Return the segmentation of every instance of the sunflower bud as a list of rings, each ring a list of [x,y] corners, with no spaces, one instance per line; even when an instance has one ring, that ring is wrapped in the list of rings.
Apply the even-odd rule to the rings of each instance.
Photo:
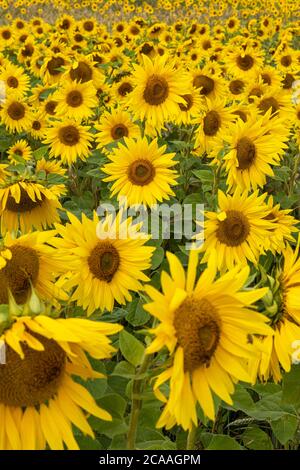
[[[44,309],[43,303],[41,301],[37,295],[32,285],[31,287],[31,295],[28,304],[29,310],[31,314],[37,315],[41,313]]]
[[[10,290],[9,288],[8,290],[8,307],[9,315],[11,318],[22,315],[23,310],[22,306],[21,306],[17,304],[13,295]]]
[[[0,308],[0,336],[4,330],[10,325],[10,318],[9,309],[8,305],[1,305]]]

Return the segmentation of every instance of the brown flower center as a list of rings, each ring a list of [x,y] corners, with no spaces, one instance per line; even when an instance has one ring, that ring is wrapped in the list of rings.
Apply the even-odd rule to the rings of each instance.
[[[141,53],[147,55],[149,55],[153,50],[154,49],[153,46],[147,43],[144,43],[141,49]]]
[[[272,114],[279,110],[279,105],[278,101],[274,98],[272,97],[268,97],[270,98],[264,98],[260,103],[258,107],[263,113],[264,115],[271,107],[272,111]]]
[[[63,58],[59,57],[53,57],[47,64],[47,69],[50,75],[55,76],[60,74],[61,72],[59,69],[64,66],[65,62]]]
[[[143,159],[139,159],[130,164],[128,171],[128,177],[131,182],[135,185],[144,186],[150,184],[153,180],[155,176],[155,169],[153,165],[149,160]]]
[[[55,112],[58,102],[53,100],[51,100],[46,103],[45,108],[46,113],[52,116],[56,115],[55,114]]]
[[[215,136],[219,129],[221,124],[221,120],[219,115],[216,111],[212,110],[208,112],[204,118],[203,123],[203,130],[205,135],[210,136]]]
[[[226,213],[226,220],[220,221],[216,233],[217,239],[222,243],[228,246],[238,246],[242,244],[247,238],[247,237],[250,232],[250,226],[247,218],[242,212],[234,210],[227,210]]]
[[[85,30],[86,31],[91,32],[94,28],[94,23],[92,21],[88,20],[83,23],[83,27]]]
[[[248,99],[249,103],[253,103],[254,101],[253,97],[255,96],[256,97],[261,97],[262,95],[262,90],[260,88],[256,87],[255,87],[249,92]]]
[[[31,248],[16,244],[9,248],[13,257],[9,260],[8,260],[6,265],[0,272],[0,304],[8,304],[8,290],[9,288],[18,304],[22,304],[26,302],[31,288],[30,281],[34,286],[38,278],[39,270],[39,257],[37,251]]]
[[[186,299],[174,313],[174,326],[179,346],[183,347],[184,355],[184,367],[186,371],[191,372],[200,367],[204,366],[209,367],[212,358],[218,346],[221,332],[220,321],[215,307],[206,299],[198,299],[191,297]]]
[[[11,38],[11,32],[8,30],[4,30],[3,32],[2,30],[2,35],[3,39],[7,40]]]
[[[41,123],[38,121],[36,120],[32,122],[32,128],[37,131],[39,131],[41,128]]]
[[[38,351],[30,348],[26,343],[22,343],[22,348],[25,356],[23,360],[10,346],[6,345],[6,364],[0,365],[0,403],[9,406],[21,407],[36,406],[46,402],[54,396],[58,391],[65,368],[66,359],[66,355],[62,348],[54,340],[46,338],[30,331],[30,334],[36,338],[44,347],[44,351]]]
[[[271,77],[268,75],[270,74],[264,73],[262,74],[261,75],[263,82],[264,83],[268,85],[271,85]]]
[[[292,88],[293,82],[295,81],[295,77],[292,74],[288,73],[287,73],[282,81],[283,90],[284,89],[288,89]]]
[[[100,241],[91,252],[91,253],[88,259],[88,263],[91,273],[98,279],[102,281],[111,282],[120,265],[120,257],[118,252],[116,248],[109,242],[104,241]]]
[[[182,111],[189,111],[193,105],[193,98],[191,94],[187,94],[180,96],[185,100],[186,104],[179,103],[179,106]]]
[[[83,98],[81,92],[77,90],[71,90],[73,91],[69,92],[66,98],[66,101],[69,106],[74,107],[79,107],[83,102]]]
[[[34,200],[32,200],[24,189],[20,187],[20,191],[21,193],[20,197],[20,201],[17,203],[14,198],[10,195],[8,197],[6,205],[6,210],[7,210],[18,213],[22,213],[30,211],[37,207],[42,205],[43,201],[45,200],[45,196],[41,193],[41,200],[32,201]]]
[[[25,57],[31,57],[33,55],[34,51],[34,47],[32,45],[28,44],[21,50],[21,53],[24,58]]]
[[[238,163],[239,163],[238,167],[240,170],[244,170],[250,168],[253,163],[255,159],[256,155],[256,149],[254,144],[250,139],[246,137],[242,137],[237,143],[237,147],[236,147]]]
[[[214,90],[215,84],[213,79],[204,75],[196,75],[193,81],[193,86],[196,88],[201,88],[200,93],[201,95],[205,95],[206,96]]]
[[[280,61],[282,66],[286,67],[290,66],[292,62],[292,58],[291,55],[285,55],[284,57],[283,55]]]
[[[71,69],[70,74],[71,79],[74,81],[76,80],[81,82],[84,83],[91,80],[93,76],[93,71],[91,67],[87,64],[84,62],[80,61],[75,69]]]
[[[128,128],[123,124],[116,124],[111,130],[111,135],[114,140],[117,140],[128,136]]]
[[[132,85],[128,82],[123,82],[118,89],[118,92],[120,96],[124,97],[133,90],[133,89]]]
[[[247,117],[245,113],[243,111],[239,110],[236,111],[232,113],[238,116],[242,119],[243,122],[246,122],[247,121]]]
[[[238,56],[237,60],[237,64],[240,69],[244,71],[248,71],[249,70],[253,67],[254,63],[254,59],[248,54],[247,54],[242,57],[243,56]]]
[[[61,28],[65,30],[69,29],[71,25],[70,21],[68,19],[64,19],[62,23],[61,24]]]
[[[236,79],[238,80],[232,80],[229,85],[229,88],[232,94],[237,95],[242,93],[245,85],[243,81]]]
[[[25,115],[25,108],[23,104],[21,103],[15,102],[13,102],[8,106],[7,113],[11,119],[17,121],[22,119]]]
[[[59,138],[62,143],[67,146],[73,146],[79,143],[80,139],[80,135],[79,131],[75,126],[69,125],[68,126],[62,127],[59,131]]]
[[[13,88],[17,88],[19,84],[19,82],[17,78],[13,76],[11,76],[7,78],[7,83],[8,87]]]
[[[159,105],[163,103],[167,98],[169,94],[169,87],[167,82],[164,77],[157,75],[152,75],[148,80],[144,91],[143,96],[146,102],[151,105]]]

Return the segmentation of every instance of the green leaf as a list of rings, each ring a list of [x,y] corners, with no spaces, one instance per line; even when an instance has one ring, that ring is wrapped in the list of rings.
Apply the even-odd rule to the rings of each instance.
[[[112,393],[104,396],[100,399],[96,401],[98,404],[112,415],[112,417],[122,418],[124,415],[127,404],[126,400],[121,396],[122,395]]]
[[[119,419],[114,419],[111,421],[104,421],[94,417],[91,417],[89,420],[91,427],[99,433],[104,435],[110,438],[112,438],[115,436],[127,433],[128,429],[127,425],[123,420]]]
[[[144,355],[145,349],[144,345],[132,335],[125,330],[122,330],[119,336],[120,349],[122,353],[126,360],[136,367],[141,363]]]
[[[157,247],[152,256],[151,267],[152,270],[154,270],[158,268],[161,264],[164,258],[164,249],[161,247]]]
[[[121,361],[121,362],[117,364],[111,375],[114,376],[118,376],[128,378],[133,378],[135,375],[135,368],[129,363],[125,361]]]
[[[176,450],[176,444],[168,439],[164,439],[166,440],[156,440],[148,441],[143,443],[139,443],[137,447],[140,450]]]
[[[210,170],[194,170],[193,173],[196,177],[198,179],[203,183],[206,184],[212,184],[214,179],[214,176],[212,171]]]
[[[103,449],[103,447],[99,441],[88,436],[84,436],[82,435],[75,438],[81,450],[99,450]]]
[[[285,415],[280,418],[280,419],[272,421],[271,424],[272,431],[273,431],[276,437],[280,442],[283,445],[293,438],[296,432],[298,424],[298,420],[296,416],[290,415]]]
[[[268,434],[258,427],[259,426],[249,426],[243,434],[242,439],[245,446],[250,449],[255,450],[272,450],[273,448],[272,442]]]
[[[149,318],[150,320],[150,315],[145,311],[143,307],[143,303],[141,299],[139,299],[137,303],[135,303],[136,308],[130,308],[128,313],[126,316],[126,320],[133,326],[138,327],[136,326],[141,326],[148,322]]]
[[[42,146],[33,152],[33,157],[37,160],[38,160],[45,156],[48,151],[48,146]]]
[[[243,447],[233,438],[227,435],[220,435],[216,434],[214,435],[213,435],[211,440],[206,450],[243,450]]]
[[[300,365],[294,365],[289,373],[285,373],[283,379],[283,389],[282,402],[287,404],[291,404],[297,407],[300,407]]]

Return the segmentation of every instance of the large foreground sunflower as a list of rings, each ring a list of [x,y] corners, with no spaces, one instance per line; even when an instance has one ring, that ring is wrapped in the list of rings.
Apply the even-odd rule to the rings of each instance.
[[[114,182],[111,189],[113,195],[118,193],[118,198],[126,197],[128,205],[143,204],[150,206],[164,199],[168,199],[175,194],[170,187],[176,184],[177,173],[171,168],[177,163],[173,160],[175,153],[164,153],[166,149],[166,145],[159,147],[156,138],[149,144],[146,138],[137,140],[124,137],[125,145],[119,143],[117,148],[113,150],[109,157],[111,162],[105,165],[101,170],[110,175],[103,180]]]
[[[197,253],[191,250],[187,274],[176,256],[170,253],[167,254],[171,276],[164,271],[161,276],[162,294],[150,285],[145,288],[152,301],[143,307],[159,320],[159,325],[150,331],[156,336],[146,352],[156,353],[166,346],[171,357],[172,365],[159,375],[154,387],[160,398],[167,403],[156,426],[170,428],[177,423],[185,429],[191,429],[193,423],[197,425],[196,406],[198,402],[205,413],[212,420],[215,416],[215,409],[213,399],[213,392],[227,403],[232,404],[231,394],[234,390],[234,385],[238,380],[251,381],[246,369],[246,360],[257,352],[249,341],[249,335],[257,333],[264,335],[273,332],[266,324],[268,318],[248,308],[266,293],[267,288],[241,292],[249,274],[249,266],[241,270],[237,267],[215,281],[217,266],[216,259],[217,253],[211,256],[208,266],[196,283]],[[170,384],[169,396],[165,397],[158,389],[167,380]]]
[[[73,424],[83,433],[94,438],[94,434],[87,420],[87,415],[93,415],[100,419],[110,421],[112,418],[108,412],[100,408],[85,387],[74,380],[73,375],[84,379],[104,377],[103,375],[93,370],[87,358],[87,354],[99,360],[110,357],[114,351],[107,336],[117,333],[121,326],[81,319],[55,319],[42,315],[34,317],[26,316],[18,318],[5,330],[0,338],[6,346],[6,363],[0,366],[0,417],[1,423],[0,450],[41,450],[49,446],[51,450],[80,449],[73,435]]]
[[[52,243],[61,250],[61,259],[65,261],[66,273],[70,278],[63,287],[67,289],[75,288],[71,299],[75,301],[86,310],[88,315],[93,313],[97,309],[112,311],[115,301],[121,304],[131,300],[131,295],[129,291],[138,291],[142,289],[141,281],[146,282],[150,279],[142,272],[151,266],[151,256],[154,251],[153,247],[144,246],[149,237],[139,233],[140,224],[132,225],[131,218],[123,220],[120,212],[114,220],[109,215],[101,222],[95,213],[92,221],[83,214],[81,223],[74,215],[68,213],[71,224],[64,225],[57,225],[57,229],[62,238],[57,239]]]

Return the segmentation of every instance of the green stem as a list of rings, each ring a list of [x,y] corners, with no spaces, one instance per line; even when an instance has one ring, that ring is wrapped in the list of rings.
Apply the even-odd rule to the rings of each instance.
[[[141,394],[144,383],[144,381],[141,377],[147,370],[151,361],[152,356],[145,354],[143,360],[135,378],[133,382],[132,395],[132,399],[130,419],[128,432],[127,437],[127,450],[134,450],[136,443],[136,438],[139,416],[141,408],[142,402],[141,398]]]
[[[290,196],[293,194],[294,186],[296,178],[298,171],[299,162],[300,158],[300,152],[295,158],[293,170],[290,180],[289,191],[288,195]]]
[[[188,433],[187,440],[186,450],[195,450],[196,440],[196,434],[197,428],[193,423],[191,428]]]

